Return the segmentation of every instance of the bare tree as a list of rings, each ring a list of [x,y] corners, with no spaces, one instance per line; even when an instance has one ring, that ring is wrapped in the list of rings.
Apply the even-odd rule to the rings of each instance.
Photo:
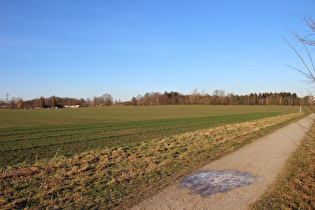
[[[45,106],[45,101],[44,97],[41,97],[39,100],[39,106],[40,108],[44,108]]]
[[[311,53],[314,49],[315,45],[314,35],[315,37],[315,22],[313,18],[310,15],[302,17],[298,15],[296,15],[303,23],[307,28],[307,33],[302,35],[297,33],[291,32],[298,40],[303,46],[307,56],[307,58],[303,58],[301,54],[298,52],[296,48],[292,46],[290,42],[288,41],[283,37],[282,38],[284,39],[297,55],[303,64],[305,68],[304,70],[293,67],[289,65],[286,65],[293,69],[299,72],[305,77],[307,78],[308,82],[313,83],[315,83],[315,78],[314,74],[315,72],[314,63],[312,58]]]
[[[136,98],[134,96],[131,101],[131,103],[133,106],[137,106],[138,104],[138,102]]]
[[[102,95],[102,97],[104,101],[104,105],[107,106],[111,106],[113,103],[113,98],[110,94],[106,93],[107,94]]]
[[[50,97],[50,104],[51,108],[55,108],[56,104],[56,97],[54,95]]]
[[[305,24],[309,31],[304,35],[300,35],[296,33],[293,33],[294,36],[301,42],[305,44],[310,46],[315,47],[315,40],[311,37],[314,37],[315,33],[315,23],[314,19],[310,16],[305,16],[303,17],[296,15],[301,21]]]
[[[315,38],[314,40],[315,32],[315,22],[313,18],[309,15],[303,17],[296,15],[302,22],[306,26],[307,30],[303,35],[296,33],[292,33],[298,40],[303,46],[306,54],[303,56],[285,39],[283,38],[295,52],[303,64],[305,69],[300,69],[290,66],[288,66],[299,72],[305,77],[310,84],[314,85],[315,81],[315,77],[314,76],[315,72],[314,63],[312,58],[312,54],[311,54],[314,49],[315,45]],[[298,179],[302,183],[307,183],[304,177],[314,177],[315,159],[315,152],[311,149],[313,145],[309,144],[309,145],[302,143],[302,145],[297,147],[304,153],[308,156],[302,158],[308,162],[302,164],[307,164],[309,168],[313,168],[308,175],[304,173],[302,177],[294,177],[294,179]],[[300,194],[306,201],[306,203],[310,203],[314,202],[314,197],[307,191],[303,191],[301,190]],[[311,128],[309,132],[306,133],[310,139],[315,140],[315,134],[314,129]],[[313,103],[314,97],[308,97],[304,97],[305,101],[303,101],[303,105],[309,103],[311,98]],[[312,112],[315,112],[311,105]],[[295,190],[299,190],[302,188],[298,188]],[[309,95],[313,95],[310,92]],[[314,120],[310,118],[310,121]]]
[[[86,104],[87,108],[88,106],[92,106],[92,100],[89,98],[87,98],[86,100]]]
[[[16,101],[15,97],[12,97],[11,101],[10,105],[11,103],[11,109],[17,108],[16,107]]]
[[[198,90],[199,89],[195,88],[192,93],[189,97],[189,100],[190,104],[196,104],[198,97],[199,99],[200,93],[199,95]]]

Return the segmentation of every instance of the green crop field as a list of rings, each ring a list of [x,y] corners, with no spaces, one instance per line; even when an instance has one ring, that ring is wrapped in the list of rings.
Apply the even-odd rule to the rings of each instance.
[[[72,156],[82,152],[91,150],[135,145],[147,140],[154,139],[160,139],[169,136],[222,125],[242,122],[291,113],[299,113],[299,107],[285,106],[195,106],[168,106],[134,107],[122,107],[116,106],[91,108],[69,109],[35,110],[0,110],[0,167],[23,163],[35,163],[35,161],[54,157],[55,155]]]
[[[186,176],[195,170],[212,161],[232,152],[262,136],[306,115],[299,113],[299,107],[245,106],[166,106],[144,107],[113,107],[47,110],[0,110],[0,117],[0,209],[50,209],[54,208],[77,209],[124,209],[132,206],[144,199],[153,195],[163,188]]]

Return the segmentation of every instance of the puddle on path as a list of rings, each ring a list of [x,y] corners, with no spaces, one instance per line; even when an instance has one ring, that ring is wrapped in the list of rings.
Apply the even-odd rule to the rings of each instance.
[[[203,197],[210,196],[217,193],[223,193],[245,185],[249,185],[255,182],[262,180],[262,178],[251,174],[247,172],[242,172],[235,170],[205,170],[197,173],[193,174],[182,180],[180,188],[187,188],[193,191],[194,194],[199,194]]]

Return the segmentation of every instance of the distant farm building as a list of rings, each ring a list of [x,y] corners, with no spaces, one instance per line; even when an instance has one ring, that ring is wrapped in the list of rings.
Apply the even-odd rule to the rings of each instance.
[[[68,108],[79,108],[81,106],[79,105],[66,105],[63,107]]]

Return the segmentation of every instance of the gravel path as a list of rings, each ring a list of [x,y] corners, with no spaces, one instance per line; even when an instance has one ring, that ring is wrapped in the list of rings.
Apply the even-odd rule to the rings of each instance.
[[[200,171],[163,190],[152,198],[145,200],[131,209],[159,209],[163,210],[170,209],[244,209],[261,195],[277,176],[290,154],[295,150],[306,132],[310,127],[315,117],[313,115],[280,129],[271,134],[261,138],[250,144],[243,147],[237,151],[212,162],[200,169]]]

